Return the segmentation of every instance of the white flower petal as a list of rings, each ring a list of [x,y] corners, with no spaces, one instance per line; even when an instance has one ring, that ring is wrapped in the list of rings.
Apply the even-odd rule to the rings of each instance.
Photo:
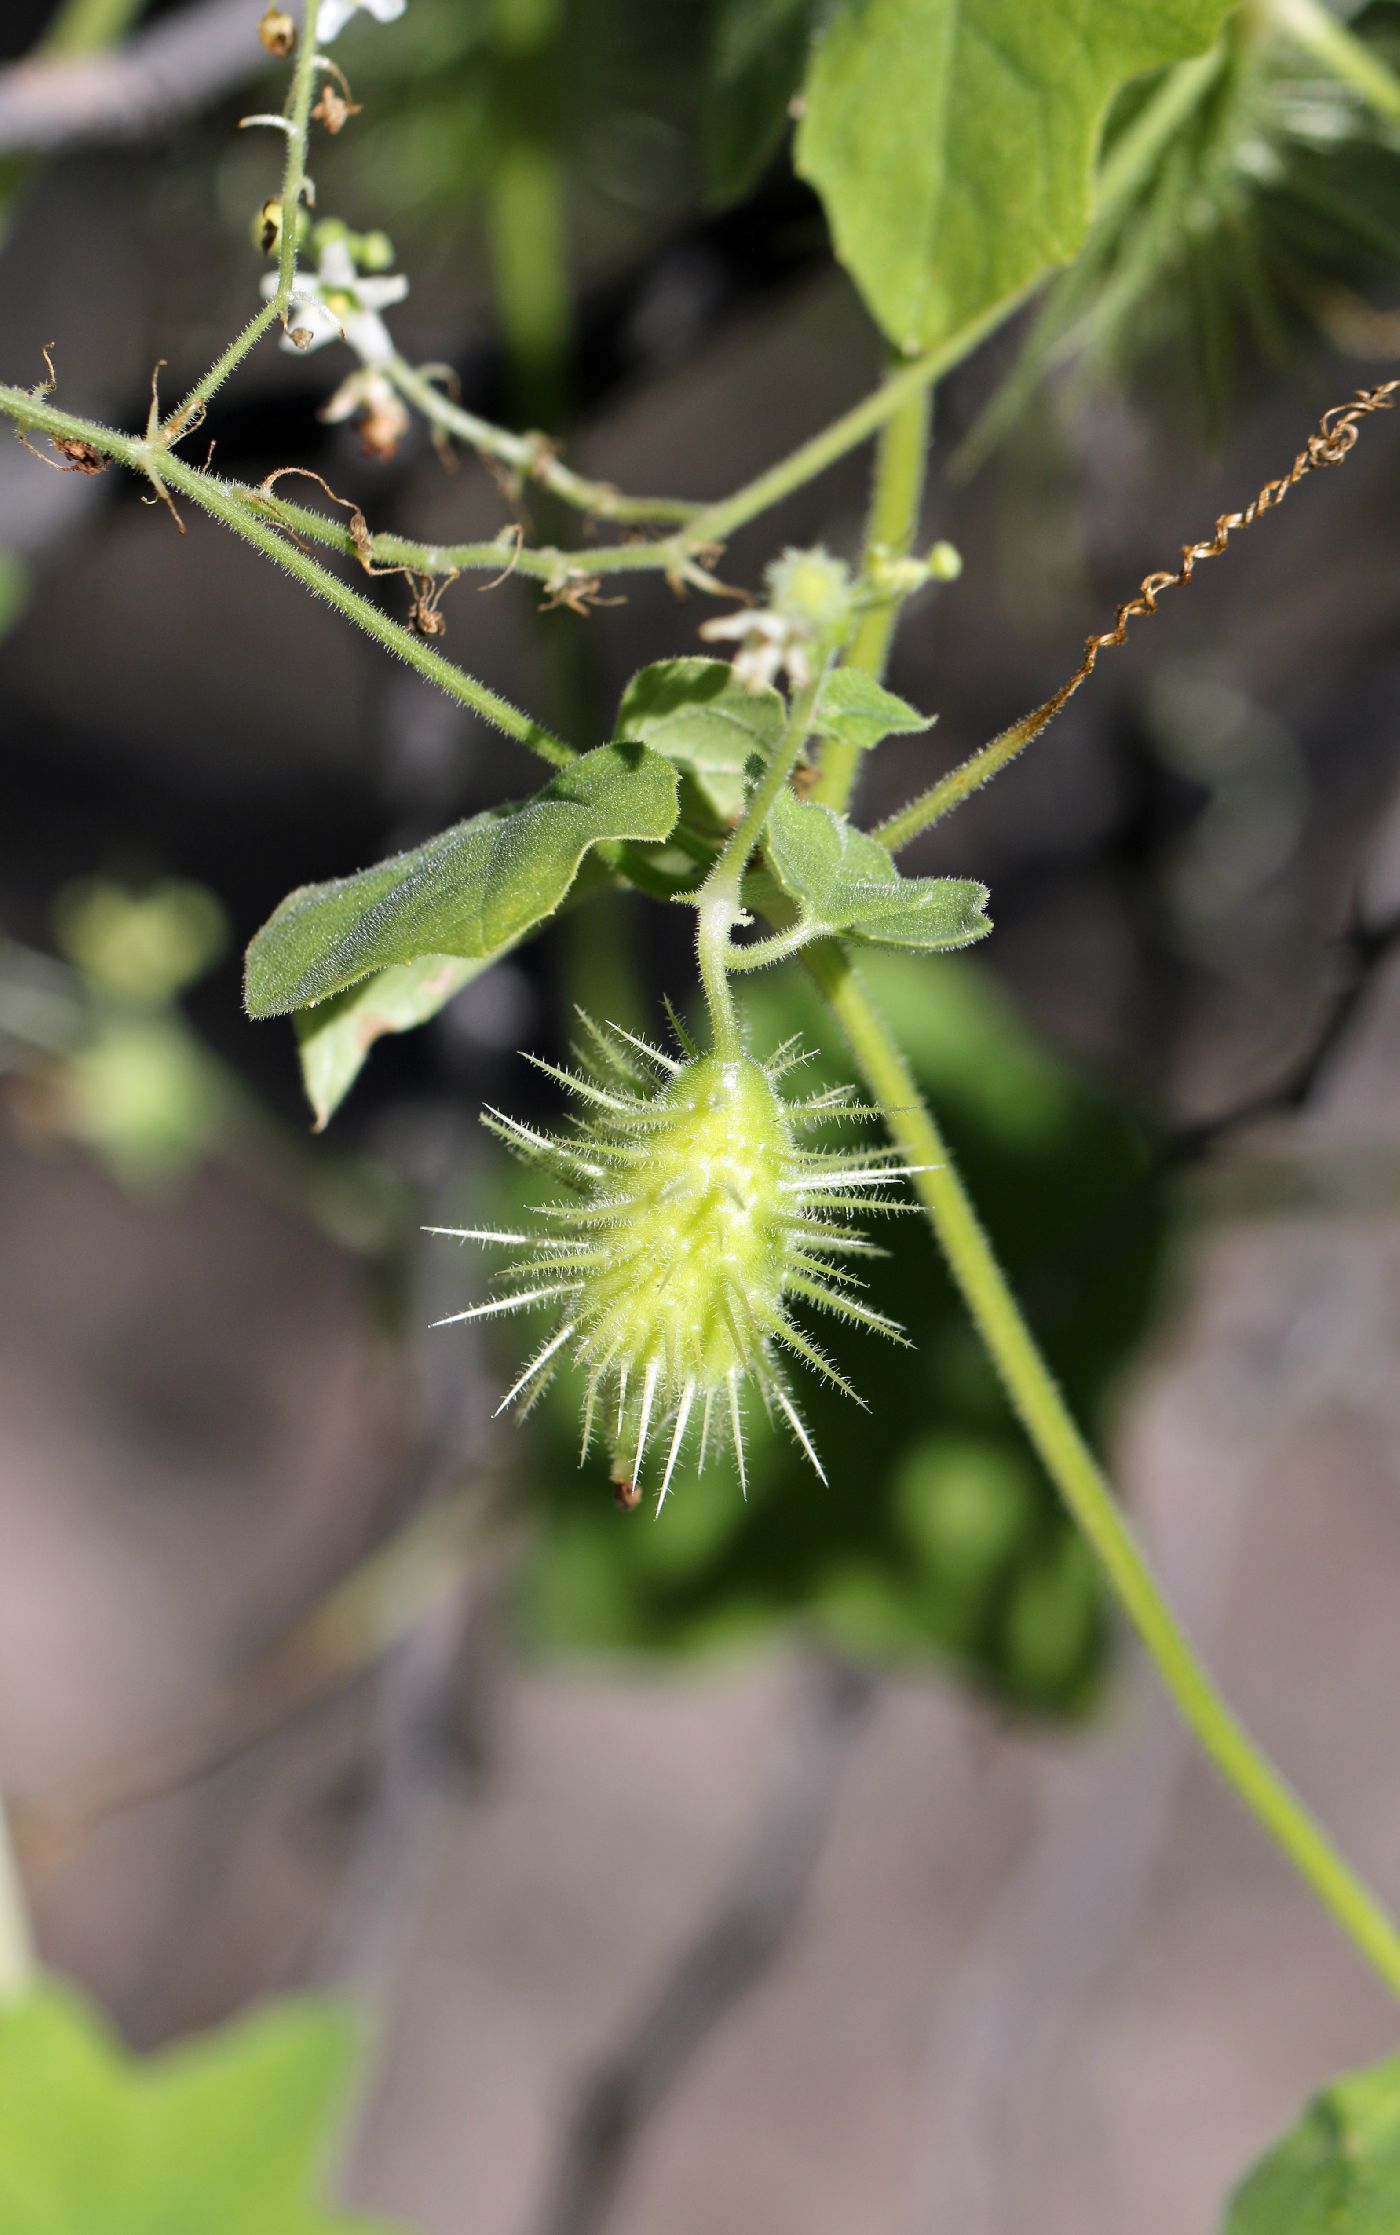
[[[382,320],[373,309],[364,309],[347,314],[344,321],[344,338],[365,365],[384,362],[395,354],[393,340]]]
[[[328,43],[336,37],[359,8],[363,7],[381,23],[386,24],[399,18],[405,12],[406,0],[322,0],[317,25],[317,43]]]

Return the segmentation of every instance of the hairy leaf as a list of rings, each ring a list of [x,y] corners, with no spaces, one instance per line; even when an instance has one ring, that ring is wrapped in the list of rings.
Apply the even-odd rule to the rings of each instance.
[[[904,878],[883,845],[825,807],[785,791],[778,795],[764,836],[768,861],[781,886],[823,929],[870,942],[929,951],[964,947],[989,933],[992,927],[986,916],[987,888],[976,881],[938,877]]]
[[[795,162],[825,202],[836,250],[895,346],[910,352],[930,346],[1013,298],[1046,269],[1075,255],[1090,219],[1095,156],[1108,104],[1122,83],[1148,70],[1207,49],[1233,0],[846,0],[816,46],[807,78]]]
[[[1339,2235],[1388,2235],[1400,2225],[1400,2055],[1336,2080],[1317,2096],[1286,2135],[1254,2168],[1232,2199],[1222,2235]]]
[[[48,1985],[0,2012],[0,2224],[8,2235],[152,2235],[153,2229],[187,2230],[196,2235],[375,2235],[371,2222],[327,2210],[318,2203],[324,2167],[357,2058],[356,2028],[345,2011],[308,2002],[285,2004],[152,2058],[131,2058],[86,2003],[58,1985]]]
[[[621,701],[615,726],[619,737],[638,740],[669,760],[690,777],[710,810],[722,823],[734,820],[742,810],[749,764],[756,753],[767,759],[779,740],[786,720],[783,698],[772,688],[751,691],[735,681],[729,663],[703,657],[687,657],[651,664],[633,677]]]
[[[817,731],[862,751],[873,748],[889,735],[912,734],[930,729],[937,716],[924,716],[903,699],[888,691],[862,669],[841,665],[832,670],[823,682],[814,712],[813,725]]]
[[[617,744],[586,754],[524,803],[478,815],[362,873],[291,893],[248,949],[244,996],[250,1016],[266,1017],[318,1003],[384,967],[441,955],[485,963],[499,955],[558,909],[590,847],[613,840],[661,841],[676,820],[676,774],[662,758],[638,744]]]

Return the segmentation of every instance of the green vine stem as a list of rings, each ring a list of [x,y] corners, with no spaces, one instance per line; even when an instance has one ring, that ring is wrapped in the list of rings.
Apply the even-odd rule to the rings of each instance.
[[[1107,1575],[1108,1581],[1188,1726],[1214,1764],[1379,1976],[1400,1996],[1400,1931],[1372,1893],[1337,1853],[1326,1834],[1227,1707],[1178,1622],[1041,1356],[902,1054],[844,952],[827,942],[810,951],[807,964],[843,1031],[892,1137],[916,1172],[914,1181],[945,1259],[1033,1446]]]
[[[697,952],[700,975],[710,1017],[716,1053],[729,1060],[738,1055],[742,1041],[728,976],[733,964],[730,933],[743,916],[741,896],[744,872],[759,841],[776,797],[793,772],[810,732],[815,703],[830,661],[824,661],[815,675],[794,696],[787,726],[749,800],[743,815],[723,847],[695,897],[698,910]]]
[[[282,219],[278,256],[278,287],[273,297],[246,324],[158,431],[163,442],[173,442],[199,422],[204,406],[275,322],[285,323],[295,281],[300,212],[308,184],[306,161],[311,109],[318,64],[316,33],[320,0],[307,0],[284,113],[287,121],[286,149],[280,198]]]
[[[1178,566],[1146,575],[1135,594],[1119,606],[1111,629],[1087,637],[1079,667],[1048,699],[998,735],[877,828],[873,834],[894,853],[937,822],[1001,770],[1041,733],[1094,672],[1100,655],[1125,643],[1131,621],[1154,615],[1166,590],[1186,588],[1200,564],[1225,554],[1233,536],[1276,509],[1303,480],[1316,471],[1342,464],[1354,449],[1363,421],[1370,415],[1391,410],[1400,396],[1400,376],[1357,393],[1345,404],[1329,408],[1286,473],[1265,484],[1243,509],[1218,514],[1211,536],[1182,546]]]
[[[873,834],[892,852],[897,852],[939,821],[1010,763],[1046,728],[1064,700],[1058,700],[1048,707],[1040,706],[996,736],[904,808],[878,825]]]
[[[1351,86],[1379,116],[1392,123],[1400,123],[1400,77],[1336,15],[1319,0],[1272,0],[1267,17],[1341,81]]]
[[[31,1930],[4,1804],[0,1797],[0,2010],[9,2003],[22,1999],[32,1986],[36,1967]]]
[[[194,468],[159,445],[62,412],[31,392],[0,385],[0,410],[20,427],[85,444],[146,477],[161,496],[173,489],[219,521],[336,608],[347,619],[440,688],[555,767],[567,766],[576,756],[572,748],[520,710],[476,680],[317,563],[279,532],[271,520],[252,511],[243,493],[209,473]]]
[[[496,460],[522,479],[535,481],[573,507],[595,517],[633,524],[685,522],[702,514],[701,506],[686,500],[627,496],[609,483],[587,479],[563,464],[549,438],[539,433],[515,433],[482,419],[453,400],[424,373],[396,356],[386,361],[382,369],[402,394],[431,423],[483,455]],[[584,553],[589,570],[596,570],[600,554]],[[664,555],[670,545],[639,546]],[[660,555],[646,563],[665,565],[667,557]]]
[[[723,542],[735,531],[785,499],[879,431],[908,401],[924,392],[966,358],[1019,307],[1029,288],[998,304],[888,375],[875,389],[813,437],[726,498],[695,513],[686,526],[684,542],[692,551]]]
[[[932,417],[932,384],[916,389],[886,421],[877,439],[862,569],[868,575],[874,560],[884,554],[901,557],[910,551],[917,532],[925,482]],[[844,663],[862,670],[878,681],[884,678],[901,603],[896,597],[866,608],[860,617]],[[814,798],[840,815],[848,810],[862,757],[859,747],[833,737],[823,745]]]
[[[289,130],[281,196],[282,223],[279,250],[278,290],[274,300],[284,321],[295,280],[302,200],[307,188],[306,156],[312,99],[318,62],[316,43],[320,0],[305,0],[286,111]]]
[[[488,571],[495,575],[520,574],[557,588],[599,574],[658,571],[667,566],[670,544],[643,541],[578,550],[551,545],[527,545],[509,528],[492,540],[455,544],[427,543],[384,532],[358,537],[337,519],[288,498],[279,487],[274,500],[249,484],[225,483],[227,488],[266,518],[280,520],[299,535],[352,558],[367,557],[377,565],[403,568],[432,577],[472,571]],[[696,575],[686,575],[696,587],[712,587]]]

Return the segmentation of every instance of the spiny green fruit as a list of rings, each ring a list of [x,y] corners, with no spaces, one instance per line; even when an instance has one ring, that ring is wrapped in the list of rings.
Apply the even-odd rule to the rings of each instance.
[[[487,1127],[568,1189],[568,1199],[539,1205],[534,1232],[434,1228],[435,1232],[524,1250],[498,1295],[439,1324],[535,1308],[555,1308],[559,1322],[502,1402],[533,1404],[565,1354],[586,1374],[582,1460],[601,1415],[620,1482],[639,1484],[651,1437],[659,1432],[666,1455],[658,1511],[693,1423],[698,1430],[701,1467],[715,1441],[729,1440],[745,1490],[744,1401],[747,1385],[784,1418],[819,1476],[823,1471],[788,1385],[781,1352],[791,1353],[852,1397],[856,1392],[789,1313],[798,1299],[903,1341],[895,1322],[858,1299],[859,1281],[833,1259],[881,1255],[849,1221],[856,1211],[902,1209],[887,1194],[907,1171],[889,1150],[830,1151],[800,1145],[810,1130],[863,1115],[844,1087],[790,1102],[778,1082],[805,1058],[790,1041],[765,1065],[747,1053],[670,1056],[614,1026],[602,1031],[584,1019],[595,1043],[585,1070],[573,1074],[531,1057],[581,1105],[570,1136],[549,1136],[494,1110],[484,1114]]]

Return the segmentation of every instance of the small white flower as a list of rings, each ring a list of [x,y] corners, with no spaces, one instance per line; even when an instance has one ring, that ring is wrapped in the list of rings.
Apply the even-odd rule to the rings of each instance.
[[[707,642],[735,641],[742,647],[732,660],[734,678],[748,689],[756,692],[774,684],[786,665],[796,687],[811,679],[805,644],[795,638],[788,622],[765,608],[753,608],[708,620],[700,627],[699,636]]]
[[[381,363],[395,355],[393,342],[379,312],[405,298],[409,283],[403,275],[376,277],[359,274],[345,241],[332,238],[321,250],[318,273],[313,277],[299,272],[294,282],[288,316],[289,330],[282,344],[302,354],[342,338],[365,364]],[[277,275],[269,272],[261,281],[261,292],[269,299],[277,293]],[[300,342],[291,341],[292,332],[310,337]]]
[[[317,38],[320,43],[332,41],[359,8],[364,8],[381,23],[389,23],[403,15],[408,0],[322,0],[317,23]]]
[[[817,653],[824,647],[830,651],[846,632],[854,611],[854,586],[847,566],[819,546],[809,550],[788,549],[765,571],[770,603],[706,621],[699,630],[702,639],[712,642],[736,641],[740,648],[731,661],[735,680],[755,692],[775,683],[784,670],[794,690],[807,687],[816,671]]]

